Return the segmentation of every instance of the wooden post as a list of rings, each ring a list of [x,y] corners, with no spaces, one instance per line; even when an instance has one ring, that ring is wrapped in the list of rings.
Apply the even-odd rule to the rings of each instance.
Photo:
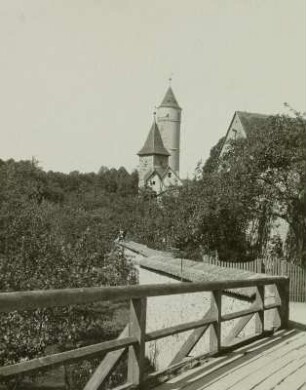
[[[216,322],[210,326],[210,352],[219,352],[221,348],[221,310],[222,296],[222,292],[221,290],[217,290],[212,292],[211,297],[211,309],[213,313],[214,313],[216,318]]]
[[[180,271],[181,275],[181,283],[183,280],[183,258],[181,258],[181,263],[180,261],[181,269]]]
[[[289,315],[289,278],[285,280],[277,283],[276,287],[278,298],[280,301],[280,306],[278,309],[278,313],[280,320],[280,327],[282,328],[286,328],[288,327]]]
[[[182,361],[192,350],[201,338],[206,331],[209,326],[210,325],[204,325],[204,326],[193,330],[193,332],[189,335],[187,339],[182,346],[171,362],[169,366],[174,365]],[[212,315],[211,313],[211,309],[209,309],[203,318],[203,319],[208,318]]]
[[[106,355],[93,374],[90,378],[83,390],[98,390],[103,383],[110,374],[124,353],[125,349],[120,350],[111,352],[106,354]],[[124,329],[119,336],[119,339],[121,339],[129,336],[129,326],[127,325]]]
[[[145,344],[146,322],[146,310],[147,302],[146,298],[141,298],[139,299],[131,299],[130,304],[130,317],[129,332],[130,336],[136,337],[138,341],[137,345],[129,348],[128,367],[128,382],[138,386],[143,380],[144,373],[145,353]]]
[[[287,276],[287,262],[286,260],[282,260],[281,263],[281,275],[285,276],[286,274]]]
[[[262,334],[264,330],[264,308],[265,290],[265,286],[257,286],[256,299],[255,303],[260,307],[260,309],[256,315],[255,324],[255,333],[258,334]]]

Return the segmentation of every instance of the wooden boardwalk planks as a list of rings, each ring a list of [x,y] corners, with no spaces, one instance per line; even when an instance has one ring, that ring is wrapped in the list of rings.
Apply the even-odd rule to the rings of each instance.
[[[255,363],[254,361],[246,366],[243,371],[237,370],[236,375],[229,373],[225,379],[226,385],[223,389],[239,390],[240,389],[250,389],[254,388],[263,390],[264,389],[271,389],[277,385],[277,383],[284,379],[294,371],[297,365],[301,365],[301,359],[302,361],[302,365],[305,364],[306,358],[306,350],[305,345],[303,350],[297,350],[297,346],[293,346],[291,350],[285,351],[280,350],[263,358],[259,358]],[[218,386],[209,386],[208,388],[212,390],[219,389],[222,387]]]
[[[190,370],[155,388],[155,390],[257,390],[283,390],[287,389],[294,390],[306,389],[306,332],[294,331],[286,331],[272,338],[246,346],[230,354],[226,357],[220,357],[213,359],[194,370]]]

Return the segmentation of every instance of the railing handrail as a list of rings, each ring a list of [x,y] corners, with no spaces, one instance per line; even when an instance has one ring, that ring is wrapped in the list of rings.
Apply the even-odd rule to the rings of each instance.
[[[193,331],[169,366],[181,361],[196,344],[208,328],[210,329],[210,342],[209,347],[211,355],[221,352],[221,323],[233,319],[240,318],[227,338],[227,348],[236,348],[231,343],[246,325],[253,315],[257,315],[255,325],[257,337],[263,337],[265,333],[264,326],[264,311],[271,308],[265,304],[264,285],[275,285],[277,293],[273,307],[277,309],[279,319],[277,327],[287,327],[289,308],[288,304],[289,290],[289,278],[281,276],[272,276],[252,279],[192,283],[188,282],[168,284],[154,284],[130,286],[79,288],[69,289],[14,292],[0,293],[0,312],[7,312],[15,310],[24,310],[74,304],[81,304],[113,299],[130,300],[130,319],[126,329],[118,339],[91,345],[18,363],[0,368],[0,379],[8,378],[36,371],[45,368],[50,368],[84,359],[101,355],[110,352],[104,366],[100,364],[93,376],[84,389],[97,390],[101,384],[112,370],[125,350],[129,348],[127,383],[135,385],[141,384],[145,379],[144,375],[145,347],[146,342],[169,336],[189,330]],[[161,329],[147,333],[146,328],[147,297],[162,296],[176,294],[195,293],[197,292],[211,292],[211,298],[210,307],[202,319]],[[234,313],[222,314],[222,292],[227,289],[243,288],[246,287],[256,287],[256,300],[251,307]]]
[[[27,310],[59,306],[65,306],[73,304],[79,304],[92,303],[104,300],[122,300],[135,299],[158,296],[200,292],[205,292],[238,288],[253,287],[285,282],[289,279],[284,276],[271,276],[267,277],[235,280],[189,283],[191,282],[153,284],[126,286],[106,287],[70,288],[65,289],[45,290],[10,292],[4,292],[0,293],[0,312],[8,312],[16,310]]]

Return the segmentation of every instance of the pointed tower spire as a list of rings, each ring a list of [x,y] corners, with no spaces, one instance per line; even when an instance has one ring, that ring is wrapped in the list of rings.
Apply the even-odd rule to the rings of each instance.
[[[172,79],[170,77],[169,82],[169,86],[164,98],[162,101],[161,105],[158,107],[170,107],[174,108],[181,109],[179,105],[172,89],[171,84]]]
[[[154,115],[153,123],[151,127],[150,131],[143,147],[137,154],[140,156],[149,155],[160,155],[169,156],[170,154],[165,147],[157,124],[156,121],[156,112],[154,112],[153,117]]]

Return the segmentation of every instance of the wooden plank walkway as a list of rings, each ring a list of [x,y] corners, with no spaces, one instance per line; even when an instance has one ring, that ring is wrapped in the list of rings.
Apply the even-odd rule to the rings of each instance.
[[[198,367],[185,372],[156,387],[155,390],[273,390],[297,390],[306,389],[306,332],[300,331],[295,329],[278,331],[272,336],[240,348],[229,354],[209,359]]]

